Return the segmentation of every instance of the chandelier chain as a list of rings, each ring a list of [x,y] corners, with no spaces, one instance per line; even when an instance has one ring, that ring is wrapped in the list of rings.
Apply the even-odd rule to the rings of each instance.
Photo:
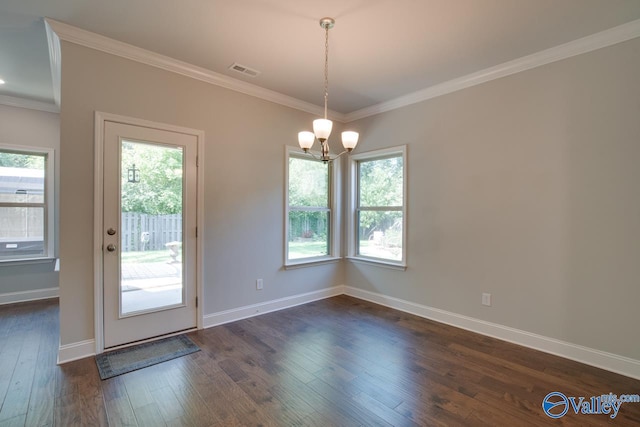
[[[325,26],[325,54],[324,83],[324,118],[327,119],[327,115],[328,93],[328,58],[329,52],[328,54],[329,48],[329,26]]]

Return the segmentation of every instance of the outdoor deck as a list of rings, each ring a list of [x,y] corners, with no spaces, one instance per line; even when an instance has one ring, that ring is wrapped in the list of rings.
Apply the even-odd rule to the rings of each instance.
[[[122,313],[128,313],[150,309],[156,307],[177,304],[181,303],[182,291],[182,263],[168,262],[123,262],[121,267],[122,287]]]

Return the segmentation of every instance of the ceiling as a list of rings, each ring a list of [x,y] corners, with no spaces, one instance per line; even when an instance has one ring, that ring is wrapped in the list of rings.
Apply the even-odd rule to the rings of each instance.
[[[0,0],[0,77],[7,82],[0,87],[0,95],[53,104],[53,89],[43,17],[47,17],[314,104],[322,105],[324,32],[317,22],[325,16],[336,18],[336,25],[330,32],[329,76],[330,86],[329,107],[344,114],[377,104],[632,21],[640,19],[640,0],[222,0]],[[227,69],[234,61],[260,71],[254,79]]]

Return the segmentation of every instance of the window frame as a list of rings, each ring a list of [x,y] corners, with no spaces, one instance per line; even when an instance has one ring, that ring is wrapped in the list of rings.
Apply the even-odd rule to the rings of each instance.
[[[352,261],[369,263],[396,269],[406,270],[407,265],[407,231],[408,227],[407,212],[407,178],[408,174],[407,155],[407,145],[400,145],[351,155],[349,161],[349,199],[347,228],[348,232],[348,241],[347,258]],[[359,166],[361,162],[380,160],[392,157],[401,157],[403,162],[403,201],[401,209],[383,209],[384,207],[371,206],[361,209],[360,200]],[[359,228],[358,215],[361,210],[370,211],[381,210],[402,212],[402,255],[399,261],[386,258],[380,258],[358,254],[359,238]]]
[[[33,203],[34,207],[42,207],[44,211],[43,238],[43,242],[44,254],[31,256],[27,255],[20,255],[13,257],[0,257],[0,264],[19,264],[51,260],[55,258],[55,229],[54,225],[55,211],[54,203],[55,197],[54,173],[55,163],[55,149],[47,147],[23,146],[19,145],[0,144],[0,151],[14,154],[31,155],[38,155],[44,157],[45,170],[44,175],[44,203]],[[0,207],[29,207],[30,203],[0,202]]]
[[[329,196],[327,212],[329,212],[328,225],[329,230],[327,234],[328,242],[328,254],[326,255],[294,259],[289,259],[289,246],[288,242],[289,234],[289,213],[292,209],[289,205],[289,159],[292,157],[310,161],[318,161],[297,147],[285,146],[285,154],[284,205],[284,265],[285,269],[289,269],[326,263],[337,262],[341,259],[340,254],[340,238],[341,224],[339,212],[340,186],[340,177],[339,172],[341,168],[340,158],[328,163],[328,170],[328,189]]]

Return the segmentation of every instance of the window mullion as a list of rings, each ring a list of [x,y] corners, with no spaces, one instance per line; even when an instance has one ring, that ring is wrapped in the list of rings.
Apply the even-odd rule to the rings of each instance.
[[[379,206],[369,206],[365,207],[359,207],[358,210],[361,211],[402,211],[404,207],[400,206],[391,206],[387,207]]]
[[[318,207],[298,206],[291,206],[287,209],[289,209],[289,211],[308,211],[317,212],[315,211],[322,212],[330,212],[331,210],[330,208],[322,207]]]
[[[46,203],[34,203],[12,202],[0,202],[0,207],[15,208],[31,208],[29,207],[38,208],[46,208]]]

